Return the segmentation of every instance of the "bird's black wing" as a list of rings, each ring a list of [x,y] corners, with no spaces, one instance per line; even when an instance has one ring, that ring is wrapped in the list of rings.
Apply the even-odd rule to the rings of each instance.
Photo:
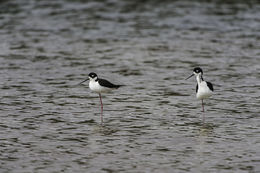
[[[117,85],[113,84],[110,82],[104,79],[100,79],[99,77],[98,81],[101,86],[109,88],[118,88],[122,85]]]
[[[212,83],[208,82],[207,83],[206,81],[207,85],[211,91],[215,91],[214,90]]]
[[[198,90],[198,83],[196,86],[196,94]]]

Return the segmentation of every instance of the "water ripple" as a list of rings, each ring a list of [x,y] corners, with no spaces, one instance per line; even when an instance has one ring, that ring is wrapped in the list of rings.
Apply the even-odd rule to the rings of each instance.
[[[228,2],[184,1],[165,2],[154,0],[140,2],[111,0],[93,1],[69,1],[65,0],[45,1],[6,0],[0,2],[0,38],[1,107],[0,138],[0,172],[75,172],[256,172],[260,169],[258,153],[259,149],[259,97],[260,93],[259,72],[259,29],[259,3],[253,0]],[[115,83],[127,85],[114,92],[103,95],[105,124],[100,124],[100,108],[98,94],[90,92],[87,85],[76,85],[92,71]],[[205,113],[206,122],[202,123],[201,103],[195,97],[195,79],[185,80],[191,73],[194,66],[201,66],[204,71],[204,78],[215,85],[215,93],[213,97],[205,101]]]

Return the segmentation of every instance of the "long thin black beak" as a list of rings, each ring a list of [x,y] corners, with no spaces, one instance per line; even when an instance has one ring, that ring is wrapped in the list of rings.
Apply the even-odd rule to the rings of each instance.
[[[79,83],[78,85],[80,85],[85,82],[89,80],[89,78],[87,78],[87,79]]]
[[[184,80],[186,80],[192,77],[193,76],[195,75],[193,74],[191,75],[187,78]]]

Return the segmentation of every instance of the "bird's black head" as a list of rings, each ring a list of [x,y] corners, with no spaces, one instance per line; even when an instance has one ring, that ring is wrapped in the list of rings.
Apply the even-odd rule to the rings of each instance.
[[[203,72],[201,68],[199,67],[195,67],[197,68],[194,68],[193,72],[197,74],[201,73],[202,75],[203,73]]]
[[[97,74],[92,72],[91,73],[90,72],[88,76],[93,79],[94,78],[98,77],[97,76]]]
[[[193,69],[193,74],[192,74],[187,78],[186,79],[186,80],[190,78],[195,75],[196,76],[201,76],[199,77],[203,80],[202,78],[203,72],[201,68],[199,67],[197,67]]]

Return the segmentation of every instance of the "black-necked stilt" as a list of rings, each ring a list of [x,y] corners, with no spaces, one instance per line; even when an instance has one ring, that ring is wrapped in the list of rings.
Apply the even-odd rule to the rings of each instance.
[[[203,99],[209,98],[213,93],[214,90],[213,87],[212,83],[208,82],[203,80],[203,76],[202,78],[203,73],[202,69],[200,67],[196,67],[195,69],[194,67],[193,74],[190,76],[189,76],[186,80],[190,78],[195,75],[196,77],[197,82],[196,91],[196,95],[197,99],[201,100],[202,102],[202,112],[204,112],[204,108]],[[204,120],[204,115],[203,117],[203,122]]]
[[[91,80],[89,82],[89,88],[93,91],[99,94],[100,101],[101,107],[101,112],[100,116],[101,120],[101,123],[103,123],[103,106],[101,94],[102,93],[108,92],[112,90],[113,89],[117,89],[124,85],[117,85],[113,84],[110,82],[104,79],[98,78],[97,74],[92,72],[90,74],[89,72],[88,78],[80,83],[78,84],[81,84],[87,81],[87,80]]]

